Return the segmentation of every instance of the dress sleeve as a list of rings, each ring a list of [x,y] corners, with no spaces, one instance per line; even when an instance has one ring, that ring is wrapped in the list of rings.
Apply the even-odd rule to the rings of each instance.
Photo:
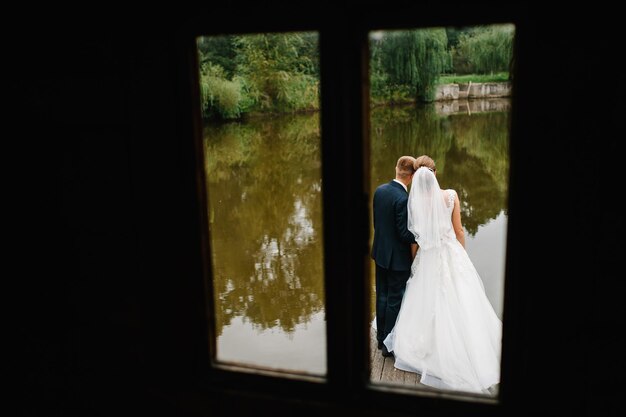
[[[448,207],[453,207],[455,200],[456,195],[456,191],[453,189],[449,189],[448,192]]]

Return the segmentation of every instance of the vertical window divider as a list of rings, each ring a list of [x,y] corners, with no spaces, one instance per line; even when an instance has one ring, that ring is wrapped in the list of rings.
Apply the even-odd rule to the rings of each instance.
[[[203,285],[205,293],[204,302],[204,317],[206,328],[206,338],[203,342],[205,347],[208,351],[206,356],[202,355],[201,359],[209,359],[204,365],[209,372],[215,364],[216,342],[216,332],[215,311],[214,290],[212,280],[212,267],[209,219],[206,210],[209,206],[206,176],[204,169],[205,163],[203,140],[203,126],[200,118],[201,110],[199,62],[197,52],[197,33],[192,30],[184,34],[184,39],[189,67],[190,90],[192,94],[192,101],[193,115],[192,119],[194,139],[194,149],[196,157],[196,192],[199,199],[199,219],[201,227],[200,240]]]
[[[320,31],[320,59],[322,94],[322,175],[323,181],[324,245],[327,333],[328,380],[330,391],[341,401],[349,400],[363,392],[368,374],[368,362],[369,340],[366,334],[367,326],[364,314],[367,308],[365,283],[369,233],[368,222],[368,204],[365,191],[368,183],[367,167],[364,156],[366,145],[364,141],[364,106],[363,93],[364,69],[367,33],[360,30],[345,33],[339,26]]]

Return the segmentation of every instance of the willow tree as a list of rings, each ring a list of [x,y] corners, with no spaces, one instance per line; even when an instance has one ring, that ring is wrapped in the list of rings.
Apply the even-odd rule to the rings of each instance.
[[[248,93],[262,110],[279,111],[288,111],[318,108],[318,84],[316,48],[317,35],[292,33],[285,34],[265,34],[236,36],[235,41],[237,52],[237,73],[248,81]]]
[[[420,101],[432,101],[434,97],[436,84],[439,76],[449,66],[450,56],[447,50],[447,36],[444,28],[434,28],[405,31],[396,31],[386,32],[380,41],[381,63],[390,83],[401,86],[409,86],[414,92],[416,98]]]
[[[457,55],[467,61],[470,67],[470,71],[476,73],[485,74],[510,70],[513,54],[514,26],[509,24],[503,25],[495,25],[475,28],[471,31],[460,36],[459,39]]]
[[[224,35],[222,36],[216,36],[200,37],[197,42],[200,64],[203,65],[218,65],[223,69],[227,79],[232,79],[236,68],[236,61],[237,52],[235,48],[235,35]]]

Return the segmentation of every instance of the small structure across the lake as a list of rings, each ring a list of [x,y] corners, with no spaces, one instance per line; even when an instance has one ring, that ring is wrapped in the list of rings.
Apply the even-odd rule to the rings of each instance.
[[[487,98],[493,98],[510,97],[512,92],[512,87],[510,82],[498,82],[476,83],[468,82],[470,83],[459,83],[443,84],[437,85],[435,95],[435,101],[448,100],[468,99]]]

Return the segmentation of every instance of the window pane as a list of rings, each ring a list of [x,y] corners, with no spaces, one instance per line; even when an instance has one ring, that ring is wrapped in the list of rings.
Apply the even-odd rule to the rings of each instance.
[[[372,382],[406,385],[435,392],[476,393],[490,397],[496,397],[500,371],[501,325],[506,246],[509,163],[509,129],[511,97],[514,25],[492,25],[458,28],[436,28],[370,32],[370,79],[371,191],[374,201],[377,187],[389,183],[378,195],[389,192],[391,182],[396,176],[396,164],[401,156],[430,156],[435,164],[434,176],[446,205],[451,189],[457,192],[465,244],[464,250],[450,222],[448,240],[431,248],[425,240],[413,262],[406,241],[396,248],[394,238],[380,245],[394,231],[384,219],[383,198],[372,212],[371,243],[375,256],[371,263]],[[407,182],[410,204],[421,204],[412,178],[418,179],[418,170]],[[384,347],[394,348],[394,356],[383,356],[383,349],[378,349],[378,339],[385,339]],[[425,231],[434,222],[422,222],[421,239],[427,240]],[[445,217],[452,220],[452,204]],[[392,307],[399,299],[401,307]]]
[[[316,33],[286,33],[205,37],[197,38],[203,117],[209,228],[216,325],[217,362],[234,363],[250,367],[318,375],[326,374],[326,338],[323,277],[322,196],[320,148],[318,39]]]

